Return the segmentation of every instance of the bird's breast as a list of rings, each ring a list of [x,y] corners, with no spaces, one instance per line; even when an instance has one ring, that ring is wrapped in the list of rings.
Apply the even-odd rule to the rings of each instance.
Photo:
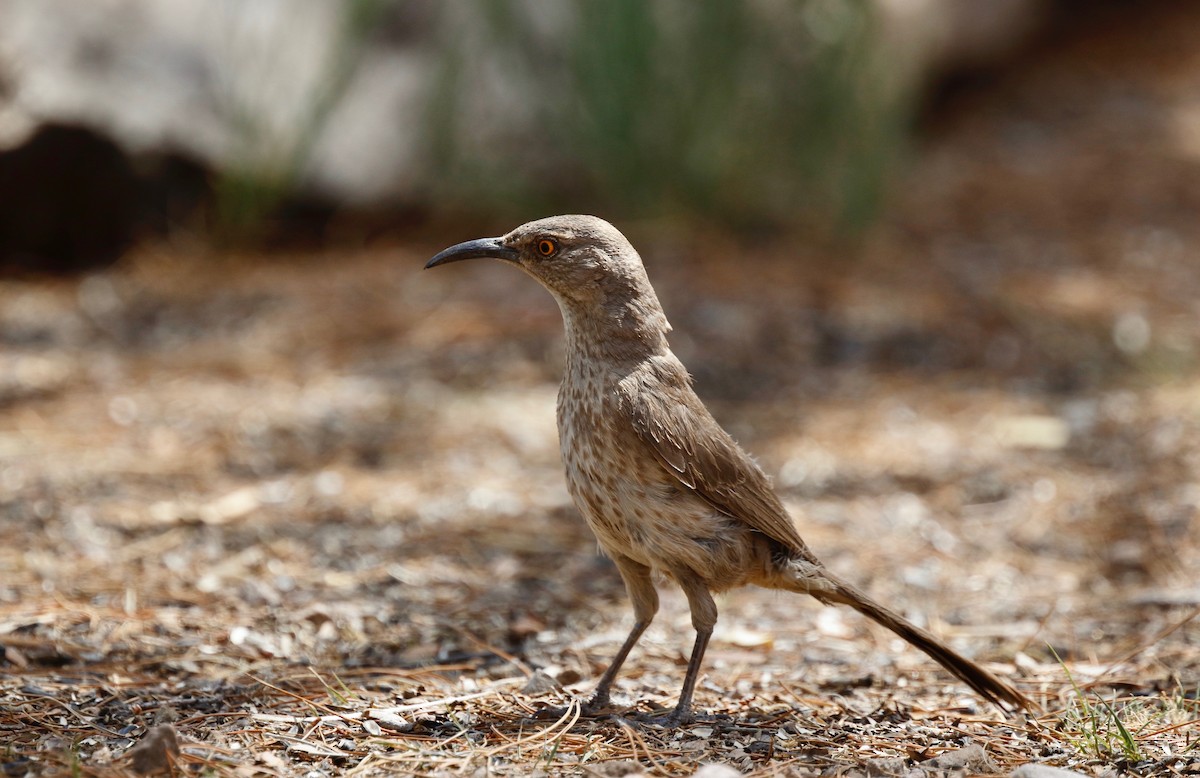
[[[757,542],[742,523],[730,519],[685,486],[662,466],[648,445],[641,440],[619,398],[618,379],[585,369],[567,375],[560,389],[558,404],[560,443],[568,490],[607,555],[621,555],[668,573],[685,568],[703,576],[716,590],[743,583],[748,559],[757,554]]]
[[[654,488],[655,464],[638,443],[630,426],[622,423],[621,409],[614,394],[615,384],[596,370],[581,369],[568,372],[560,390],[558,404],[558,422],[561,452],[568,488],[577,506],[588,522],[603,549],[611,555],[624,555],[641,561],[646,540],[646,527],[639,517],[644,515],[645,495]]]

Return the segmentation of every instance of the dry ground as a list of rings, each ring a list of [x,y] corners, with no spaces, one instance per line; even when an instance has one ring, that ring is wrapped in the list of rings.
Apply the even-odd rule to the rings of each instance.
[[[1037,58],[1026,69],[946,107],[911,169],[890,217],[853,251],[781,235],[753,243],[661,224],[621,224],[640,246],[676,331],[673,341],[717,415],[774,475],[806,538],[831,566],[1010,678],[1044,705],[1041,715],[1004,719],[914,651],[856,617],[781,593],[729,593],[697,697],[706,719],[677,733],[611,720],[528,721],[535,710],[587,692],[629,627],[622,587],[569,504],[557,458],[552,409],[561,355],[559,314],[546,294],[511,269],[480,264],[420,274],[421,261],[443,244],[474,236],[453,231],[371,250],[291,256],[217,256],[176,244],[145,249],[115,270],[81,280],[8,282],[0,290],[0,760],[4,775],[121,773],[158,755],[128,753],[154,725],[169,724],[181,748],[175,770],[223,775],[444,774],[688,774],[708,760],[769,776],[951,769],[934,758],[975,742],[987,753],[963,771],[1005,770],[1026,760],[1148,776],[1200,773],[1200,584],[1200,273],[1200,50],[1193,46],[1200,10],[1181,3],[1119,29],[1096,28]],[[617,688],[618,702],[643,710],[673,704],[691,636],[683,600],[672,591]]]

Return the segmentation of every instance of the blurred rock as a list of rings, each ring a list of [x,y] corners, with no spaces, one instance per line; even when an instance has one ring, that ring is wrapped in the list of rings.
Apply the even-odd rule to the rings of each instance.
[[[132,156],[110,138],[87,126],[49,122],[43,124],[17,144],[0,151],[0,271],[63,274],[101,268],[115,261],[139,237],[147,231],[162,232],[188,215],[207,193],[206,173],[197,163],[177,154],[158,152]]]
[[[243,4],[216,4],[202,0],[96,0],[65,14],[39,0],[11,0],[0,6],[0,64],[11,99],[0,110],[0,146],[17,144],[33,127],[52,121],[79,123],[113,139],[132,153],[167,150],[180,152],[216,167],[247,166],[263,155],[273,164],[289,164],[288,155],[302,142],[327,81],[342,64],[339,35],[349,3],[318,0],[258,0]],[[419,129],[412,117],[419,86],[433,67],[428,56],[413,55],[414,40],[428,41],[423,13],[408,7],[390,12],[381,22],[384,39],[361,54],[351,83],[337,94],[337,105],[314,144],[311,169],[303,172],[311,186],[357,202],[385,197],[411,168],[410,154]]]
[[[522,693],[531,696],[540,696],[549,692],[562,690],[557,681],[538,669],[531,675],[525,685],[522,689]]]
[[[1028,763],[1017,767],[1011,774],[1011,778],[1085,778],[1085,774],[1070,770],[1050,766]]]
[[[428,2],[393,3],[349,0],[261,0],[232,4],[198,0],[92,0],[67,13],[41,0],[9,0],[0,9],[0,148],[16,149],[0,166],[0,249],[5,263],[58,272],[111,262],[135,236],[137,187],[143,155],[169,160],[155,179],[197,181],[184,159],[228,177],[226,197],[271,197],[274,184],[325,202],[365,208],[398,203],[418,204],[428,197],[435,156],[457,146],[481,148],[491,155],[544,153],[547,129],[528,106],[537,99],[554,100],[562,87],[559,63],[544,73],[528,73],[512,62],[495,14],[481,14]],[[882,20],[877,37],[890,62],[889,88],[905,94],[937,72],[994,59],[1037,29],[1046,0],[872,0]],[[557,41],[579,18],[569,6],[538,10],[516,1],[507,12],[531,40]],[[814,36],[835,34],[853,12],[848,3],[826,3],[803,9],[804,21]],[[449,111],[444,137],[430,138],[430,110]],[[761,2],[753,12],[773,20],[784,13],[776,3]],[[147,187],[155,202],[170,202],[170,193]],[[240,183],[258,180],[267,191],[238,190]],[[75,126],[73,130],[36,128],[55,123]]]
[[[1023,448],[1053,450],[1060,449],[1066,446],[1070,438],[1069,426],[1060,418],[1055,416],[1026,414],[1002,417],[995,420],[993,427],[993,433],[1002,444],[1017,448]]]
[[[136,773],[148,775],[171,773],[180,753],[177,736],[171,725],[159,725],[151,728],[140,742],[127,753],[131,766]]]
[[[969,71],[991,67],[1013,54],[1048,22],[1050,1],[1044,0],[874,0],[886,19],[885,37],[913,55],[913,66],[920,79],[924,80],[959,71]]]
[[[0,355],[0,407],[16,404],[31,399],[45,398],[55,395],[67,387],[74,374],[72,367],[65,361],[49,357]]]
[[[694,773],[694,778],[737,778],[743,774],[735,769],[727,765],[717,764],[706,764]]]
[[[115,143],[86,128],[51,124],[43,126],[23,144],[0,154],[0,268],[60,273],[102,266],[114,261],[133,240],[137,201],[137,184],[130,160]]]
[[[967,774],[974,775],[996,774],[1000,772],[1000,768],[979,744],[973,743],[960,749],[941,754],[925,762],[922,766],[929,770],[948,771],[956,771],[961,770]]]
[[[639,778],[646,775],[644,768],[636,761],[618,761],[617,760],[590,765],[583,765],[584,774],[598,778]]]

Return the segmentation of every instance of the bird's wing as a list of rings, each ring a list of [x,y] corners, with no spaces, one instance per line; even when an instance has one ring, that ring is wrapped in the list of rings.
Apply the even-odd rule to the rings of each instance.
[[[639,438],[649,447],[663,467],[683,485],[725,514],[739,519],[797,554],[812,556],[762,470],[719,425],[683,378],[683,383],[654,381],[628,386],[624,398],[625,409]]]

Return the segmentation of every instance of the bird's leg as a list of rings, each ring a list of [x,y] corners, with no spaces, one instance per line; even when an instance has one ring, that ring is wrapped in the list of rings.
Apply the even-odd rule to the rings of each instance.
[[[629,653],[652,621],[659,607],[658,596],[651,577],[651,568],[621,555],[614,555],[613,559],[624,582],[634,611],[635,621],[634,626],[616,655],[602,676],[593,695],[584,706],[585,713],[597,713],[608,706],[612,684]]]
[[[623,580],[634,611],[635,623],[618,652],[604,672],[592,696],[583,704],[582,711],[583,715],[595,715],[604,711],[609,705],[612,685],[630,652],[652,621],[657,612],[659,603],[649,567],[623,556],[613,554],[613,559]],[[539,712],[538,718],[561,717],[566,711],[561,708],[549,708]]]
[[[638,619],[620,649],[603,674],[593,694],[585,704],[583,710],[585,714],[595,714],[607,708],[610,702],[611,687],[629,653],[649,625],[650,621]]]
[[[673,576],[680,585],[688,599],[696,636],[677,705],[672,712],[663,716],[650,716],[641,718],[648,723],[665,728],[672,728],[693,721],[692,700],[703,659],[717,619],[717,608],[705,582],[689,571],[685,573],[674,572]]]
[[[697,630],[696,636],[677,706],[671,713],[661,717],[646,719],[651,723],[667,727],[672,727],[689,723],[694,720],[694,714],[691,708],[694,689],[705,652],[712,633],[712,628],[705,631]]]

